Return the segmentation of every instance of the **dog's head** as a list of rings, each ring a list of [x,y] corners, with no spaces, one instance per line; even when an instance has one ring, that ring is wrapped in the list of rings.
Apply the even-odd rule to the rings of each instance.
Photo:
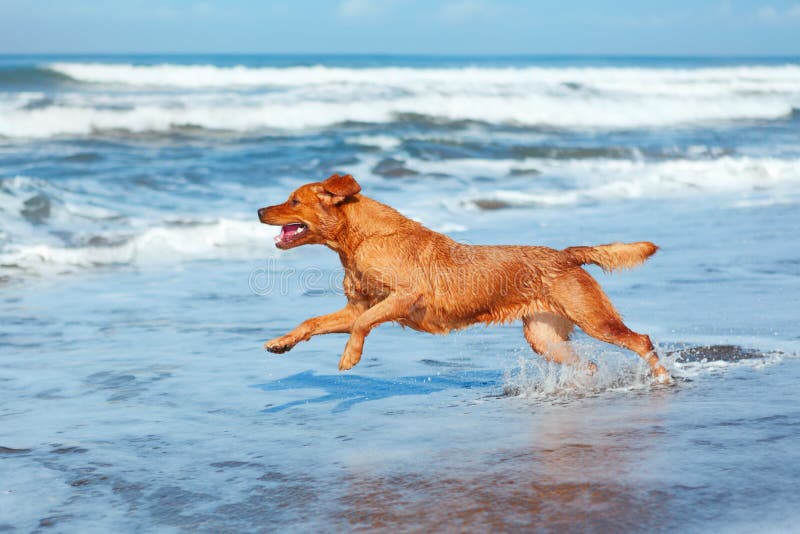
[[[281,226],[281,233],[274,238],[277,248],[287,249],[306,244],[324,244],[334,241],[342,219],[342,204],[353,200],[362,188],[351,175],[341,175],[335,174],[323,181],[304,185],[294,191],[285,203],[258,209],[259,220],[264,224]]]

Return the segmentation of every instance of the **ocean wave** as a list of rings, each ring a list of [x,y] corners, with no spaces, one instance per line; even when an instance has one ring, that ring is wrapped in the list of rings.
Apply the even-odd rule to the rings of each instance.
[[[90,196],[74,191],[64,185],[28,176],[17,176],[10,178],[0,178],[0,254],[15,243],[33,240],[44,243],[61,243],[60,239],[54,235],[53,229],[78,231],[100,224],[101,219],[112,219],[118,216],[117,212],[97,206]]]
[[[744,66],[684,69],[603,67],[567,68],[537,67],[483,67],[427,68],[395,67],[361,68],[329,67],[325,66],[263,67],[164,64],[146,65],[96,63],[61,63],[46,65],[52,71],[82,82],[150,87],[204,88],[257,87],[298,87],[335,84],[372,85],[461,91],[467,86],[474,88],[497,88],[546,87],[562,92],[584,92],[592,90],[638,92],[709,96],[734,91],[756,91],[763,90],[796,92],[800,76],[800,65],[768,66]]]
[[[140,265],[208,259],[259,257],[271,249],[271,231],[239,211],[249,198],[284,199],[288,184],[263,186],[224,182],[206,186],[183,185],[175,190],[155,191],[149,186],[82,179],[49,181],[22,176],[0,180],[0,265],[4,273],[47,274],[108,265]],[[348,167],[373,194],[383,194],[403,212],[442,232],[462,232],[470,210],[564,206],[635,199],[666,199],[731,195],[734,207],[746,207],[745,200],[756,198],[759,204],[796,202],[800,176],[800,160],[725,156],[716,159],[632,160],[607,158],[589,159],[457,159],[434,161],[411,158],[388,162],[375,153]],[[421,196],[424,200],[415,200],[417,191],[430,191],[430,179],[442,184],[442,194]],[[198,202],[203,202],[203,218],[196,217]],[[226,199],[217,203],[208,203],[212,196]],[[459,194],[445,194],[457,184]],[[381,138],[358,141],[388,142]]]
[[[517,207],[558,206],[613,200],[637,199],[641,198],[662,199],[709,195],[742,194],[767,194],[786,200],[785,195],[794,195],[800,185],[800,161],[793,159],[740,157],[726,156],[715,159],[699,160],[678,159],[663,161],[604,159],[548,160],[544,159],[512,160],[450,160],[443,162],[411,160],[406,165],[423,174],[443,172],[463,177],[493,177],[497,180],[487,189],[469,189],[460,198],[446,201],[452,209],[475,208],[484,210]],[[508,181],[508,186],[504,188],[496,185]],[[529,170],[530,174],[522,174],[519,170]]]
[[[375,68],[294,67],[264,68],[169,65],[140,66],[113,64],[58,63],[48,66],[53,74],[86,83],[101,84],[100,88],[83,91],[0,92],[0,137],[46,137],[60,135],[88,135],[98,131],[165,132],[188,126],[201,129],[246,132],[269,130],[294,131],[329,127],[345,123],[388,123],[426,120],[434,124],[470,121],[514,126],[577,129],[608,129],[650,127],[742,120],[782,120],[790,118],[800,103],[800,66],[685,69],[605,68]]]
[[[61,274],[83,269],[107,266],[148,266],[190,260],[217,259],[244,259],[265,256],[273,248],[264,244],[270,241],[270,234],[258,222],[230,219],[220,219],[210,222],[200,222],[186,226],[178,225],[149,227],[134,235],[115,233],[95,235],[87,239],[87,246],[62,246],[50,244],[13,245],[0,252],[0,272],[10,275],[44,275]]]
[[[155,202],[153,190],[133,190],[124,185],[82,180],[53,182],[27,176],[0,179],[0,276],[14,279],[22,276],[59,274],[89,268],[117,265],[140,266],[210,259],[240,259],[261,257],[274,251],[271,238],[274,232],[259,223],[254,215],[248,219],[240,218],[226,210],[214,216],[213,212],[202,218],[192,215],[191,200],[182,200],[167,193]],[[218,194],[225,194],[226,185],[215,188]],[[183,188],[175,194],[187,194],[187,189]],[[171,209],[158,209],[162,203]]]
[[[573,100],[543,95],[501,98],[494,97],[426,95],[385,100],[358,100],[357,96],[334,102],[309,99],[288,99],[265,95],[238,104],[222,97],[218,103],[167,101],[159,103],[130,103],[123,100],[114,105],[96,104],[88,96],[85,103],[53,102],[32,106],[30,101],[14,107],[0,103],[0,136],[37,138],[64,135],[87,135],[104,131],[167,132],[183,128],[254,133],[274,131],[300,131],[330,127],[346,123],[389,123],[400,120],[410,112],[439,121],[459,121],[468,120],[494,124],[571,129],[591,129],[640,128],[739,120],[779,120],[788,116],[790,105],[782,99],[717,99],[709,102],[660,99],[609,102],[599,99]]]
[[[26,67],[0,68],[0,88],[10,88],[42,86],[49,87],[77,84],[77,80],[57,70],[44,67]]]

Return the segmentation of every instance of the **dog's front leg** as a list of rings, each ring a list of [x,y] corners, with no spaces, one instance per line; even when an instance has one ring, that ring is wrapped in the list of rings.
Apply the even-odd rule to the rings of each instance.
[[[275,353],[283,353],[289,351],[300,341],[308,341],[312,336],[329,333],[349,333],[355,320],[366,308],[354,303],[349,303],[339,311],[329,314],[311,318],[305,321],[289,333],[266,342],[264,346],[268,351]]]
[[[416,296],[409,293],[392,293],[385,299],[363,313],[354,322],[350,332],[351,334],[339,363],[339,371],[350,369],[360,361],[363,349],[363,345],[365,338],[374,327],[382,323],[402,318],[406,316],[416,300]]]

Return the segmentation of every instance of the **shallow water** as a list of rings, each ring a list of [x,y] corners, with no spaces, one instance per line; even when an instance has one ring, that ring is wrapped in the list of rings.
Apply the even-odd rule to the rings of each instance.
[[[176,531],[398,529],[593,531],[793,531],[798,520],[800,333],[800,149],[796,61],[514,60],[343,58],[5,58],[0,65],[0,235],[0,530],[105,532],[110,529]],[[337,257],[319,246],[278,253],[270,242],[275,230],[256,223],[255,209],[281,200],[296,186],[336,171],[351,171],[370,195],[464,242],[564,246],[649,238],[662,250],[639,269],[607,276],[591,268],[633,329],[651,334],[677,383],[654,386],[636,356],[577,334],[577,352],[600,366],[594,378],[545,364],[529,351],[518,325],[470,329],[447,336],[431,336],[385,324],[370,334],[361,364],[348,374],[335,371],[345,336],[320,336],[282,356],[266,354],[260,345],[308,317],[341,307]],[[540,110],[544,98],[567,116],[554,122]],[[441,114],[426,98],[459,96]],[[272,112],[299,103],[303,121]],[[361,94],[370,114],[344,104]]]

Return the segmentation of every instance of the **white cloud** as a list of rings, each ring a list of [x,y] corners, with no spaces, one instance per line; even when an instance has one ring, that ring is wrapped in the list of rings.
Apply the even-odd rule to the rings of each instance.
[[[443,4],[439,11],[439,18],[447,22],[459,22],[477,19],[478,18],[494,15],[498,9],[497,3],[493,3],[482,0],[452,0]]]
[[[758,19],[764,22],[774,23],[781,22],[792,22],[800,20],[800,3],[795,3],[787,8],[785,11],[777,9],[771,5],[764,5],[759,8],[756,13]]]
[[[204,18],[214,16],[222,15],[223,11],[218,10],[207,0],[202,2],[198,2],[181,9],[169,6],[157,6],[153,12],[156,18],[163,19],[184,19],[188,17]]]
[[[200,2],[195,4],[191,7],[191,11],[196,15],[203,16],[212,15],[215,11],[213,6],[208,2]]]
[[[179,12],[173,8],[168,6],[160,6],[155,9],[153,14],[160,19],[170,19],[179,17]]]
[[[670,14],[666,15],[653,15],[627,16],[617,19],[623,25],[633,28],[664,28],[676,25],[681,23],[685,20],[685,16],[681,14]]]
[[[758,8],[757,15],[759,19],[770,22],[778,19],[778,13],[776,9],[771,5],[765,5]]]
[[[343,0],[338,7],[338,14],[344,18],[356,18],[373,17],[384,13],[390,6],[391,2],[387,1],[373,0]]]

